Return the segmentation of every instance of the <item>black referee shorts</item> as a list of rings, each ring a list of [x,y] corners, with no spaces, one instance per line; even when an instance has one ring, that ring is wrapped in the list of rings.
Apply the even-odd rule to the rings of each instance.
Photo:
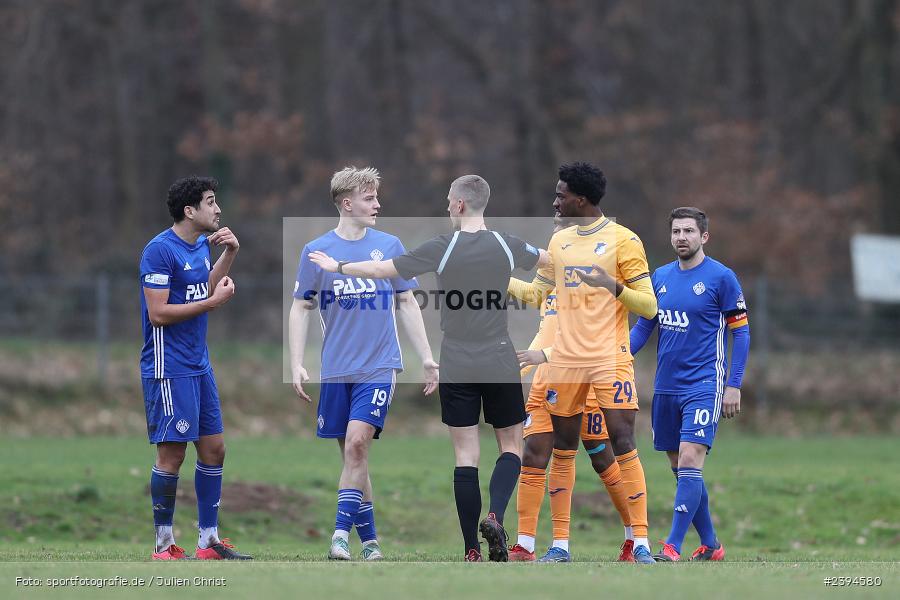
[[[488,340],[466,341],[444,337],[441,350],[439,391],[442,411],[442,422],[453,427],[465,427],[479,424],[482,408],[485,421],[495,428],[503,428],[524,422],[526,416],[518,362],[512,343],[508,337]]]

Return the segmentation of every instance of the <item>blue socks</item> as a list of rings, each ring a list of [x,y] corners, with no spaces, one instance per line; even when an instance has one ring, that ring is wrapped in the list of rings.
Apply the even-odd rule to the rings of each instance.
[[[375,519],[374,507],[372,502],[361,502],[358,511],[354,520],[354,525],[356,528],[361,542],[364,544],[377,538]]]
[[[692,522],[700,537],[701,544],[713,548],[719,547],[716,534],[709,509],[709,499],[705,483],[703,483],[702,494],[700,499],[700,503],[695,514]]]
[[[217,525],[218,519],[218,510],[221,496],[223,467],[204,464],[197,461],[194,481],[197,500],[200,535],[198,547],[205,548],[218,541]],[[178,475],[166,472],[154,466],[151,475],[150,488],[154,514],[154,522],[157,532],[157,551],[161,550],[174,542],[172,528],[178,479]]]
[[[222,480],[223,466],[206,465],[198,461],[196,465],[195,478],[195,487],[198,509],[198,524],[201,529],[217,527],[217,518],[222,486]]]
[[[678,483],[676,491],[673,514],[672,528],[666,542],[672,545],[680,554],[682,544],[687,531],[700,504],[704,486],[702,476],[702,469],[690,468],[678,468]]]
[[[357,489],[348,488],[339,490],[335,524],[335,532],[343,531],[349,534],[353,526],[360,508],[363,492]]]
[[[701,544],[711,548],[718,548],[718,541],[714,526],[711,519],[711,514],[709,510],[709,497],[704,481],[699,505],[693,519],[692,523],[699,535]],[[672,472],[678,480],[678,468],[672,468]]]
[[[172,526],[175,507],[178,475],[166,472],[154,466],[151,473],[150,486],[154,518],[154,525],[159,526]]]
[[[195,487],[198,509],[198,525],[199,531],[198,548],[206,549],[219,541],[217,527],[218,510],[221,496],[223,467],[203,464],[199,460],[196,464],[195,477]]]
[[[166,472],[154,466],[151,473],[150,486],[156,534],[156,552],[162,551],[175,542],[173,532],[173,518],[175,507],[178,475]]]

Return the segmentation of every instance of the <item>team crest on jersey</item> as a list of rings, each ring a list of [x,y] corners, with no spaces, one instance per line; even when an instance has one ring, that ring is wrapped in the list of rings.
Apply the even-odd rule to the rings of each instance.
[[[375,249],[371,251],[370,256],[372,260],[376,261],[380,261],[384,258],[384,254],[378,249]]]
[[[206,257],[204,258],[205,264],[208,270],[211,270],[211,265],[209,260],[210,259]]]
[[[741,310],[746,310],[746,303],[743,294],[740,294],[736,302],[736,308],[740,309]]]
[[[176,425],[176,429],[182,434],[183,434],[189,429],[190,425],[186,420],[182,419],[178,421]]]
[[[705,286],[703,282],[699,282],[695,284],[694,283],[693,290],[696,295],[700,295],[703,294],[706,290]]]
[[[594,253],[599,256],[604,255],[607,249],[607,243],[605,242],[599,242],[595,248]]]

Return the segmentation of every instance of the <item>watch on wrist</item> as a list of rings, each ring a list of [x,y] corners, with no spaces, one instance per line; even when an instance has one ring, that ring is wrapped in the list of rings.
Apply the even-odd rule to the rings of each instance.
[[[342,274],[344,274],[343,269],[343,267],[350,261],[339,261],[338,264],[337,269],[337,273]]]

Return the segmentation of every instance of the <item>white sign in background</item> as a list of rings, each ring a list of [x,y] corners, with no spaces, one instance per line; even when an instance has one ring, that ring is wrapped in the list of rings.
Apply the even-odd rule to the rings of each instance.
[[[892,236],[869,234],[855,234],[851,240],[851,252],[855,293],[861,300],[890,303],[900,303],[900,236]]]

